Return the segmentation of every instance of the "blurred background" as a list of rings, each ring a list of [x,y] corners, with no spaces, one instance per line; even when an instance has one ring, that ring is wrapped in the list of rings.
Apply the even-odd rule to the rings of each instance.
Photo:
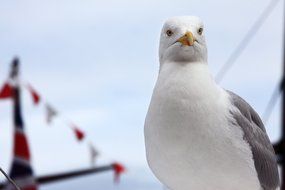
[[[111,190],[115,189],[128,190],[153,190],[162,189],[162,186],[150,171],[146,163],[143,132],[144,120],[158,72],[158,46],[160,31],[164,21],[169,17],[183,15],[195,15],[201,17],[204,22],[209,54],[209,65],[213,74],[217,73],[243,37],[270,1],[266,0],[237,1],[215,0],[179,0],[175,1],[163,0],[152,1],[148,0],[141,1],[127,0],[116,1],[112,0],[101,1],[97,0],[60,0],[28,0],[18,1],[12,0],[0,2],[0,85],[7,79],[12,58],[16,55],[21,59],[21,79],[30,83],[53,105],[66,117],[77,123],[100,152],[97,165],[102,165],[118,160],[126,166],[127,172],[122,176],[120,184],[114,185],[112,173],[107,172],[41,186],[40,190],[82,189],[86,190],[97,189]],[[281,78],[282,68],[283,5],[281,0],[236,63],[227,74],[221,83],[223,87],[233,91],[240,95],[254,107],[260,115],[264,112],[267,103],[274,89]],[[36,175],[41,175],[90,167],[90,157],[88,147],[74,139],[72,131],[63,126],[63,122],[55,118],[52,125],[48,126],[45,121],[44,110],[41,106],[34,107],[28,93],[23,90],[23,117],[32,155],[32,163]],[[13,126],[11,116],[12,109],[10,101],[0,101],[0,165],[5,171],[9,171],[12,157],[12,144]],[[273,143],[278,140],[280,131],[280,107],[276,106],[266,126],[268,133]]]

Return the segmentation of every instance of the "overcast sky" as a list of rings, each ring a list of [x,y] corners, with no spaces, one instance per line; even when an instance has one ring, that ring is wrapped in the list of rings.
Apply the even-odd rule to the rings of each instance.
[[[149,170],[145,160],[143,130],[144,120],[158,70],[158,46],[160,30],[165,19],[172,16],[183,15],[197,15],[204,20],[209,56],[209,65],[214,76],[270,0],[233,1],[219,0],[182,0],[178,1],[162,0],[153,1],[149,0],[140,1],[128,0],[107,0],[103,1],[91,0],[79,1],[61,0],[26,0],[20,1],[1,1],[0,10],[0,84],[7,78],[11,59],[16,55],[20,56],[22,79],[32,84],[46,101],[50,102],[60,113],[61,118],[56,119],[51,126],[46,126],[43,106],[34,107],[27,91],[23,93],[25,127],[28,135],[33,157],[33,164],[36,174],[42,174],[65,171],[89,166],[88,141],[94,142],[101,154],[98,165],[120,160],[129,169],[119,186],[112,185],[112,173],[96,175],[42,187],[43,190],[72,189],[99,189],[150,190],[161,189],[161,186]],[[282,57],[283,5],[281,0],[275,9],[242,55],[221,83],[222,86],[239,94],[249,102],[261,115],[273,90],[281,76]],[[0,164],[5,170],[9,170],[12,144],[11,101],[0,101],[0,149],[1,155]],[[279,138],[280,116],[279,105],[277,106],[266,127],[272,142]],[[78,143],[64,120],[71,120],[82,128],[88,136],[87,142]]]

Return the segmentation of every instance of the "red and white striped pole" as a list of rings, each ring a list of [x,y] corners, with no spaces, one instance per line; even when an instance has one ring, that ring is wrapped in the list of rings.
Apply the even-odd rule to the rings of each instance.
[[[37,185],[34,176],[33,170],[31,164],[31,156],[28,141],[25,132],[24,128],[24,124],[21,111],[21,100],[20,98],[21,92],[18,75],[19,73],[19,61],[16,57],[12,62],[12,66],[10,76],[10,81],[12,89],[13,111],[14,138],[13,151],[13,157],[12,164],[9,175],[16,183],[22,190],[38,190]],[[14,187],[8,184],[5,189],[14,190]]]

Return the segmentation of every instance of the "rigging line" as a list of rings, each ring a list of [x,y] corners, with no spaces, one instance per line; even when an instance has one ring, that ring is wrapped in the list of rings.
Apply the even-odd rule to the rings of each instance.
[[[258,31],[261,27],[270,14],[277,4],[279,0],[272,0],[268,5],[263,11],[258,18],[251,27],[235,49],[224,64],[217,74],[215,78],[216,78],[217,83],[221,82],[221,81],[230,68],[231,68],[237,59],[241,54],[245,48],[246,48],[253,37]]]
[[[14,187],[15,188],[17,189],[15,190],[21,190],[13,180],[8,176],[4,170],[0,167],[0,171],[5,177]]]
[[[283,80],[281,83],[276,86],[273,92],[267,105],[266,106],[265,110],[262,116],[262,119],[265,125],[268,121],[274,108],[281,93],[283,89]]]

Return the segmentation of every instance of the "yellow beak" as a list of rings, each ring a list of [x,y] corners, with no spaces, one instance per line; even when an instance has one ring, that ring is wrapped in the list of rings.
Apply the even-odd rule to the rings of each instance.
[[[189,32],[184,33],[186,34],[184,35],[177,40],[178,43],[179,41],[182,45],[193,46],[193,45],[195,41],[195,39],[192,33],[188,31]]]

